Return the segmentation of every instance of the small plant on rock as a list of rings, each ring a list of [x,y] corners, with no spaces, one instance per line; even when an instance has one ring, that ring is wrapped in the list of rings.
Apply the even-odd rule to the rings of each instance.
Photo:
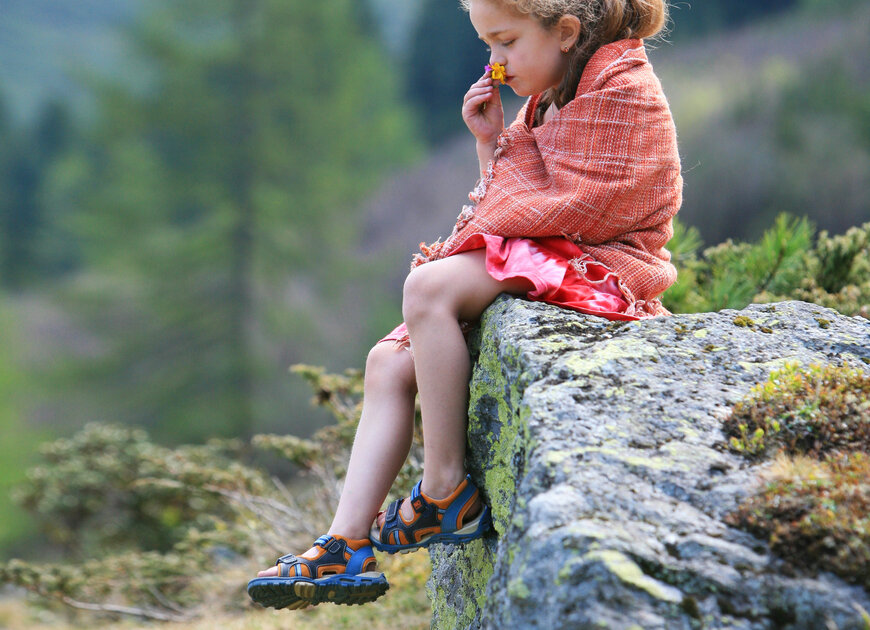
[[[753,388],[747,398],[736,405],[723,425],[731,448],[748,456],[756,457],[782,449],[789,453],[802,453],[816,456],[834,451],[855,450],[870,452],[870,375],[860,369],[847,366],[813,365],[803,368],[795,363],[772,373],[767,381]]]
[[[736,513],[729,516],[730,523],[767,538],[773,552],[787,560],[794,566],[808,570],[822,569],[831,571],[870,590],[870,457],[867,453],[852,452],[827,456],[822,462],[802,455],[795,458],[780,457],[774,465],[765,488],[740,506]]]
[[[772,550],[798,568],[831,571],[870,590],[870,377],[860,369],[848,366],[812,365],[805,368],[793,364],[773,373],[767,381],[755,387],[746,398],[735,406],[724,427],[732,450],[754,459],[777,454],[766,485],[759,493],[745,501],[727,518],[730,523],[767,538]]]

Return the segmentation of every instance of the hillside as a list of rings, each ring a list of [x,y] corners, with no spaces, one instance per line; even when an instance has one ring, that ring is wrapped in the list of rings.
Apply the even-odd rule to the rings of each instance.
[[[730,238],[756,237],[778,211],[809,216],[820,228],[839,233],[870,219],[866,183],[870,178],[870,136],[865,123],[870,102],[870,73],[862,60],[870,59],[870,5],[863,4],[833,15],[810,12],[791,12],[692,44],[660,45],[650,56],[671,103],[677,125],[686,183],[681,219],[699,228],[707,244]]]

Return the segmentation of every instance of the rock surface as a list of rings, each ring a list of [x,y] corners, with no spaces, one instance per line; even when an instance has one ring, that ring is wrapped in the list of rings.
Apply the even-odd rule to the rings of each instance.
[[[647,630],[718,629],[866,630],[858,606],[870,611],[868,593],[829,574],[797,575],[767,551],[765,542],[724,524],[723,517],[759,486],[759,467],[716,447],[722,442],[721,423],[733,404],[784,362],[870,362],[870,322],[810,304],[795,302],[751,306],[745,310],[677,316],[631,323],[613,322],[503,296],[488,309],[472,343],[476,361],[471,388],[469,434],[469,466],[492,506],[496,533],[462,547],[433,546],[429,592],[434,611],[433,628],[514,628]]]

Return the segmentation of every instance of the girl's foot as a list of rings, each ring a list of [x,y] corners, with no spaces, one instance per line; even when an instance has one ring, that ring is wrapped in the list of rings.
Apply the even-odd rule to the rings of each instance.
[[[415,513],[410,497],[401,502],[400,513],[404,521],[408,523],[414,519]],[[474,500],[468,511],[467,518],[473,518],[479,514],[482,504],[478,494]],[[378,532],[383,528],[386,518],[386,511],[380,511],[376,518]],[[423,494],[431,501],[436,501],[429,495]],[[268,571],[278,570],[274,567]],[[438,499],[437,501],[442,501],[445,499]],[[260,572],[261,575],[266,572]]]
[[[444,499],[435,499],[421,492],[421,481],[416,484],[409,499],[401,499],[393,502],[385,512],[379,513],[370,535],[372,544],[378,549],[390,553],[409,552],[436,542],[455,544],[466,542],[481,536],[491,527],[491,515],[488,507],[482,504],[479,491],[468,476]]]
[[[325,602],[351,605],[373,601],[385,593],[389,586],[383,574],[376,572],[376,562],[369,541],[365,539],[350,539],[337,535],[327,535],[318,538],[313,547],[299,557],[289,554],[278,559],[276,567],[259,573],[257,578],[248,583],[248,593],[254,601],[264,606],[294,609]]]

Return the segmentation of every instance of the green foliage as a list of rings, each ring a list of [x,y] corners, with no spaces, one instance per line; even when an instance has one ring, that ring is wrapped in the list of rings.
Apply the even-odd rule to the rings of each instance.
[[[729,36],[717,36],[712,44],[683,42],[653,55],[674,112],[685,169],[686,188],[682,213],[684,221],[700,227],[711,245],[727,239],[754,240],[782,211],[809,218],[817,227],[837,233],[870,220],[865,184],[870,178],[870,143],[868,107],[870,80],[860,60],[870,57],[870,40],[866,35],[870,6],[862,0],[839,2],[820,1],[818,12],[797,10]],[[704,11],[706,3],[694,3],[691,9],[676,6],[674,16]],[[673,37],[681,37],[679,21]]]
[[[848,230],[845,234],[832,237],[822,231],[814,244],[812,230],[806,218],[796,219],[783,214],[778,216],[775,223],[756,244],[729,241],[705,250],[698,256],[700,240],[696,230],[686,228],[676,221],[674,238],[668,245],[678,270],[678,282],[663,295],[663,303],[674,312],[706,312],[729,308],[741,309],[751,302],[768,302],[796,299],[817,303],[850,315],[867,313],[870,298],[870,223]]]
[[[31,127],[16,128],[4,119],[3,107],[0,101],[0,286],[17,289],[36,284],[48,275],[55,274],[71,263],[70,247],[48,248],[53,242],[55,217],[51,216],[40,197],[50,167],[71,143],[73,133],[69,113],[65,107],[57,103],[51,103],[42,110]]]
[[[75,563],[42,564],[36,565],[19,560],[13,560],[0,567],[0,583],[13,584],[30,592],[45,602],[58,602],[74,607],[113,613],[125,613],[163,621],[182,620],[190,616],[187,609],[203,602],[213,589],[223,591],[232,590],[224,595],[237,598],[237,588],[229,589],[214,576],[203,573],[226,570],[232,555],[223,550],[230,550],[239,545],[238,533],[213,531],[204,534],[190,529],[185,538],[174,545],[169,553],[128,551]],[[124,602],[120,606],[112,602]]]
[[[725,308],[742,308],[760,294],[767,292],[785,292],[798,284],[802,274],[805,254],[810,248],[812,230],[807,220],[780,215],[772,228],[766,231],[757,244],[727,242],[704,250],[699,258],[696,249],[700,243],[700,237],[694,229],[688,230],[677,223],[674,240],[668,247],[675,247],[674,261],[678,268],[678,280],[676,285],[664,295],[664,304],[674,312],[691,312],[716,311]]]
[[[788,9],[798,4],[800,0],[708,0],[704,2],[692,3],[676,2],[671,5],[671,17],[674,23],[674,37],[682,39],[707,35],[712,31],[722,30],[735,27],[755,19]]]
[[[24,395],[27,391],[27,382],[18,356],[21,336],[10,311],[7,300],[0,296],[0,327],[4,332],[4,341],[0,345],[0,438],[0,515],[0,550],[32,531],[33,525],[22,510],[12,502],[10,495],[12,487],[23,479],[25,470],[42,436],[42,431],[25,422]]]
[[[797,567],[812,570],[829,570],[866,588],[870,587],[870,419],[870,377],[860,369],[847,366],[811,365],[805,368],[792,364],[771,374],[767,381],[753,388],[749,395],[735,406],[724,427],[731,449],[753,459],[779,452],[778,458],[768,474],[771,478],[762,490],[742,503],[728,518],[728,522],[767,538],[773,551]]]
[[[830,14],[833,11],[837,11],[854,7],[863,3],[863,0],[800,0],[800,5],[810,11],[826,15]],[[868,627],[870,627],[870,620],[868,620]]]
[[[239,464],[240,443],[214,441],[205,446],[186,446],[171,450],[149,442],[144,431],[121,427],[90,424],[71,438],[54,441],[41,447],[42,463],[30,469],[26,480],[16,492],[16,499],[36,516],[41,526],[52,541],[59,543],[79,557],[100,556],[126,549],[167,550],[184,539],[190,527],[215,519],[231,520],[233,515],[220,494],[220,490],[262,493],[268,484],[264,475]]]
[[[187,619],[204,613],[216,591],[222,593],[220,607],[235,608],[245,598],[239,591],[244,576],[236,576],[235,582],[221,580],[219,573],[233,565],[258,566],[294,546],[303,547],[325,531],[337,500],[359,417],[363,382],[360,371],[329,375],[322,367],[294,366],[315,392],[314,402],[333,413],[337,422],[304,441],[291,436],[253,436],[253,448],[278,454],[300,466],[307,475],[307,487],[293,492],[247,461],[248,448],[239,441],[215,441],[199,446],[161,447],[151,442],[142,430],[91,424],[69,439],[57,440],[42,447],[40,464],[30,469],[16,496],[30,510],[51,540],[64,545],[66,561],[42,566],[15,559],[0,567],[0,583],[14,584],[35,594],[41,600],[106,613],[135,615],[160,620]],[[419,430],[412,452],[395,486],[403,494],[421,474],[422,447]],[[421,588],[419,566],[406,579],[408,589]]]
[[[463,97],[469,86],[482,75],[484,66],[488,63],[489,55],[470,22],[468,14],[461,9],[458,0],[425,0],[422,4],[414,34],[410,41],[411,50],[405,65],[407,93],[425,123],[422,127],[428,140],[433,144],[439,144],[465,129],[459,111]]]
[[[821,365],[814,364],[804,368],[796,364],[790,364],[780,370],[774,371],[767,381],[754,387],[746,398],[738,403],[724,423],[724,429],[732,449],[749,456],[757,456],[783,449],[789,454],[804,454],[816,456],[834,451],[859,451],[870,452],[870,376],[860,369],[847,366]]]
[[[241,463],[241,443],[215,441],[205,445],[167,449],[149,441],[143,430],[91,424],[72,437],[48,443],[41,450],[42,462],[28,471],[26,480],[17,490],[16,497],[33,515],[51,542],[62,544],[64,561],[42,566],[15,559],[0,567],[0,582],[23,587],[44,601],[104,612],[125,613],[163,620],[184,618],[216,588],[225,589],[213,574],[229,561],[249,554],[256,539],[250,525],[250,511],[241,497],[255,496],[273,499],[277,495],[266,473]]]

